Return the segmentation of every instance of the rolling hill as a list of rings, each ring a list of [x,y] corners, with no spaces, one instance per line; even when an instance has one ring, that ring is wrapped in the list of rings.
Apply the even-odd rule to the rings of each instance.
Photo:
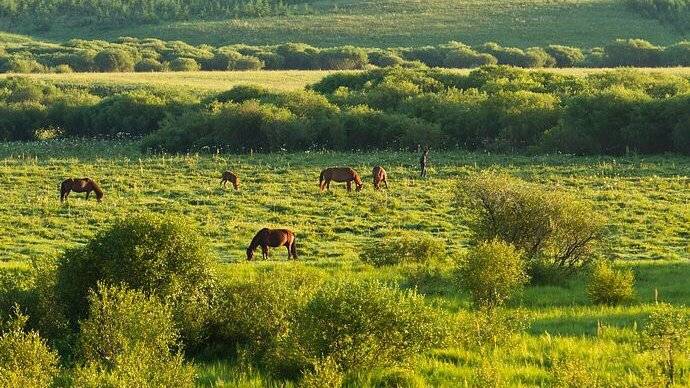
[[[0,20],[0,27],[7,31],[23,33],[38,39],[57,41],[64,41],[74,38],[111,40],[120,36],[155,37],[167,40],[181,40],[194,44],[207,43],[217,45],[240,43],[253,44],[275,44],[290,41],[304,42],[320,47],[350,44],[358,46],[381,47],[414,46],[443,43],[453,40],[474,44],[495,41],[505,45],[522,47],[541,46],[557,43],[585,47],[601,46],[618,38],[642,38],[658,44],[668,44],[688,38],[688,34],[655,20],[642,16],[631,9],[621,0],[328,0],[293,6],[287,15],[237,18],[220,20],[207,18],[146,24],[136,23],[106,29],[97,23],[81,23],[77,20],[49,22],[38,31],[28,23],[14,23],[6,17]]]

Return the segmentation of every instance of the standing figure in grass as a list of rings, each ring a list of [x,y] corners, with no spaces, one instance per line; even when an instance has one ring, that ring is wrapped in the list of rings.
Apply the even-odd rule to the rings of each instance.
[[[60,201],[63,202],[68,199],[68,195],[73,191],[79,193],[86,192],[86,199],[88,200],[89,196],[92,191],[94,191],[98,202],[101,202],[104,195],[103,191],[95,181],[88,177],[86,178],[70,178],[63,181],[60,187]]]
[[[325,189],[330,190],[330,181],[341,182],[346,182],[348,192],[352,192],[352,182],[355,182],[357,192],[361,191],[363,184],[359,175],[355,170],[349,167],[333,167],[325,169],[321,172],[319,180],[319,186],[322,193]]]
[[[235,190],[239,190],[239,179],[237,175],[230,171],[226,171],[222,174],[221,183],[223,185],[223,189],[227,187],[227,183],[230,182]]]
[[[429,150],[428,146],[425,146],[423,153],[420,159],[421,174],[420,176],[424,179],[427,175],[427,171],[429,162]]]
[[[254,251],[257,247],[261,247],[262,253],[262,258],[267,259],[269,258],[269,247],[275,247],[286,246],[288,253],[288,261],[291,258],[297,260],[296,244],[296,237],[295,233],[287,229],[273,229],[263,228],[255,235],[246,251],[248,261],[253,259]]]
[[[383,167],[379,166],[375,166],[372,171],[374,188],[377,190],[381,190],[381,183],[383,183],[386,189],[388,189],[387,180],[387,174]]]

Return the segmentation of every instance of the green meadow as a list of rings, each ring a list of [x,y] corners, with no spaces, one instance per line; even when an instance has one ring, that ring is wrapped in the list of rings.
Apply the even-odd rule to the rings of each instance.
[[[636,334],[657,299],[679,306],[690,304],[690,262],[690,158],[677,156],[577,157],[562,155],[530,156],[459,152],[432,152],[430,177],[419,179],[416,153],[403,152],[337,153],[317,151],[293,154],[213,155],[142,155],[133,141],[63,140],[33,143],[5,143],[0,146],[0,189],[4,194],[0,206],[0,259],[4,270],[26,270],[34,259],[53,259],[68,248],[81,245],[116,219],[145,212],[166,213],[188,217],[211,243],[217,255],[219,276],[228,281],[267,271],[290,271],[295,265],[319,268],[332,277],[351,277],[380,280],[404,288],[416,288],[432,305],[452,313],[467,314],[471,302],[454,277],[454,262],[466,252],[472,237],[465,218],[453,208],[454,187],[468,174],[485,169],[498,170],[546,187],[571,192],[607,218],[607,234],[599,256],[616,260],[616,267],[633,269],[636,279],[634,301],[618,307],[593,306],[586,297],[584,274],[560,286],[530,286],[508,308],[527,313],[530,323],[526,331],[513,337],[510,344],[498,347],[487,354],[472,349],[444,348],[420,354],[409,367],[426,384],[436,386],[476,385],[481,379],[477,372],[490,368],[512,386],[552,386],[556,370],[553,359],[581,360],[582,367],[608,381],[636,387],[637,373],[650,365],[649,356],[637,351]],[[444,241],[444,254],[435,259],[427,273],[409,265],[375,268],[360,261],[361,249],[398,230],[426,232]],[[195,361],[199,386],[280,386],[293,383],[273,379],[254,367],[232,359],[200,358]],[[286,262],[283,248],[272,250],[270,261],[246,262],[244,251],[254,233],[262,227],[287,227],[296,231],[300,263]],[[332,185],[332,192],[319,193],[317,180],[321,168],[334,165],[350,165],[361,173],[366,184],[360,193],[347,193],[343,185]],[[58,199],[58,184],[66,177],[91,176],[99,182],[106,193],[102,204],[74,192],[64,205]],[[370,182],[372,166],[382,164],[389,172],[390,190],[375,192]],[[219,180],[222,170],[233,169],[241,178],[240,191],[221,189]]]
[[[107,29],[94,25],[81,26],[76,22],[69,24],[57,23],[42,31],[36,31],[21,25],[7,27],[42,39],[64,41],[74,38],[111,40],[120,36],[153,37],[169,40],[182,40],[194,44],[276,44],[292,41],[304,42],[320,47],[325,47],[348,44],[367,47],[415,46],[444,43],[453,40],[474,44],[496,41],[505,45],[523,47],[563,44],[585,47],[601,46],[619,38],[642,38],[658,44],[669,44],[688,38],[687,34],[651,18],[645,18],[630,9],[620,0],[382,0],[325,0],[310,2],[305,6],[298,6],[287,16],[250,17],[224,20],[202,19],[141,25],[130,25]]]

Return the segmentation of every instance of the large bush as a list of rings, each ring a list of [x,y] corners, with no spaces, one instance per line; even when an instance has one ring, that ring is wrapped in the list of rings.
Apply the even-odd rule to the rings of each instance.
[[[15,317],[4,324],[0,336],[0,387],[15,387],[38,388],[51,386],[58,371],[58,357],[57,353],[48,348],[44,340],[40,338],[37,332],[31,331],[27,333],[23,330],[28,318],[17,312]]]
[[[459,271],[462,284],[468,289],[476,307],[486,307],[490,308],[502,305],[519,292],[529,279],[526,273],[526,264],[521,253],[511,245],[499,240],[495,240],[480,243],[467,254],[464,261],[460,264]]]
[[[344,373],[360,370],[365,371],[378,367],[385,367],[398,364],[405,361],[413,355],[438,345],[445,339],[444,316],[426,304],[423,297],[411,292],[404,292],[388,287],[376,282],[348,280],[336,280],[325,284],[311,299],[298,318],[295,337],[307,360],[311,362],[331,358]]]
[[[360,259],[365,262],[378,266],[398,264],[403,263],[425,263],[444,254],[444,244],[438,239],[425,233],[401,232],[390,233],[378,239],[376,243],[366,245],[360,255]]]
[[[288,343],[294,334],[294,326],[296,318],[322,283],[323,276],[320,271],[300,266],[289,270],[278,269],[247,279],[236,279],[220,286],[215,294],[214,311],[212,321],[214,343],[231,351],[240,350],[245,352],[257,363],[279,374],[293,377],[297,376],[304,366],[303,360]]]
[[[200,66],[197,61],[192,58],[177,58],[169,63],[169,68],[173,71],[185,72],[196,71],[200,70]]]
[[[346,46],[342,47],[323,50],[320,53],[320,67],[323,69],[345,70],[358,69],[362,69],[369,63],[367,52],[363,49],[350,46]]]
[[[656,364],[656,371],[663,379],[664,386],[673,386],[679,376],[679,365],[688,355],[688,344],[690,337],[690,315],[681,307],[676,307],[662,303],[654,307],[640,335],[640,341],[641,349],[651,353]]]
[[[572,67],[576,67],[580,65],[585,61],[585,57],[581,49],[574,47],[565,46],[559,45],[550,45],[544,50],[555,59],[557,67],[561,67],[565,68]]]
[[[98,70],[102,72],[128,72],[134,70],[134,59],[128,51],[121,49],[107,49],[99,52],[94,58],[94,62]]]
[[[74,384],[81,387],[124,386],[164,386],[193,387],[195,375],[193,368],[185,363],[180,354],[174,353],[177,346],[177,333],[173,323],[171,310],[154,297],[148,297],[141,292],[129,290],[121,286],[110,287],[101,285],[96,291],[92,291],[89,297],[89,309],[88,318],[81,323],[79,342],[81,364],[74,373]]]
[[[655,67],[660,65],[661,61],[662,48],[654,45],[644,40],[638,39],[619,39],[605,47],[606,60],[608,65],[612,67],[627,66],[650,67]]]
[[[145,215],[131,217],[117,221],[110,227],[100,232],[85,246],[68,250],[58,259],[56,291],[60,301],[65,305],[67,315],[74,325],[81,319],[87,316],[88,307],[87,298],[90,291],[96,289],[97,284],[112,285],[122,284],[132,289],[141,291],[148,295],[156,296],[172,307],[175,321],[187,345],[194,346],[204,337],[208,314],[207,307],[213,284],[212,269],[213,257],[207,243],[185,219]]]
[[[602,261],[595,264],[592,270],[587,286],[587,294],[590,300],[596,304],[617,305],[632,300],[634,293],[634,273],[630,270],[616,270],[608,263]]]
[[[572,274],[594,259],[593,250],[603,234],[604,220],[589,206],[561,190],[547,189],[534,184],[529,184],[507,175],[488,172],[482,172],[462,179],[457,190],[456,205],[472,217],[470,226],[478,240],[501,239],[524,252],[533,280],[543,281],[547,273],[561,277]]]

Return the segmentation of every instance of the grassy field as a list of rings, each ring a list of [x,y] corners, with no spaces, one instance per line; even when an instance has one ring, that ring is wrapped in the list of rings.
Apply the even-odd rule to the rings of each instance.
[[[176,89],[194,90],[200,92],[215,92],[227,90],[239,84],[258,84],[271,89],[285,91],[302,89],[306,86],[317,82],[333,71],[309,70],[285,70],[281,71],[236,71],[190,72],[146,73],[79,73],[57,74],[23,74],[19,76],[48,81],[57,85],[87,87],[92,88],[100,85],[130,87],[149,86]],[[564,69],[526,69],[530,71],[547,71],[559,74],[584,76],[614,70],[612,69],[568,68]],[[635,68],[639,71],[662,74],[671,74],[690,78],[690,68]],[[463,74],[470,73],[470,69],[457,69],[452,71]],[[0,74],[0,79],[18,76],[15,74]]]
[[[295,264],[285,262],[285,251],[276,249],[270,261],[246,263],[243,252],[255,231],[265,226],[294,228],[298,236],[298,248],[302,262],[333,274],[374,278],[408,287],[409,267],[374,268],[358,260],[359,249],[395,229],[425,231],[446,241],[446,257],[439,260],[440,275],[416,286],[438,307],[462,313],[470,306],[467,295],[458,288],[448,269],[453,259],[464,253],[471,236],[462,217],[455,213],[451,204],[455,182],[470,172],[488,168],[497,169],[545,186],[562,188],[593,204],[609,221],[610,230],[602,255],[619,260],[617,265],[634,269],[637,278],[635,303],[619,307],[591,306],[586,296],[583,278],[577,278],[564,287],[532,286],[510,307],[526,310],[532,322],[528,331],[515,337],[513,345],[494,350],[489,360],[512,386],[549,386],[553,357],[578,357],[590,371],[624,381],[650,361],[636,351],[635,332],[653,306],[655,289],[661,299],[679,305],[690,303],[690,290],[686,281],[690,274],[690,233],[690,158],[674,156],[635,158],[545,156],[535,157],[456,152],[432,153],[430,178],[418,179],[415,153],[317,153],[257,155],[141,155],[133,142],[71,140],[48,143],[5,143],[0,145],[0,189],[4,194],[0,209],[0,269],[23,268],[34,258],[54,258],[66,248],[81,244],[116,218],[147,211],[189,216],[212,243],[218,255],[220,276],[244,276],[269,269],[288,270]],[[412,367],[429,385],[456,386],[476,381],[476,372],[488,358],[474,351],[451,348],[420,355]],[[255,370],[226,360],[198,360],[200,386],[256,386],[278,384]],[[351,165],[361,172],[366,183],[363,192],[348,194],[343,187],[334,187],[331,193],[318,193],[318,170],[329,165]],[[81,194],[75,194],[62,206],[58,199],[58,183],[68,176],[92,176],[102,184],[106,194],[103,204],[85,200]],[[370,167],[380,163],[389,170],[390,190],[375,193],[370,182]],[[219,173],[230,168],[239,174],[242,184],[240,192],[220,188]]]
[[[99,26],[56,26],[45,32],[27,32],[38,38],[60,41],[76,38],[114,39],[120,36],[155,37],[170,40],[182,40],[195,44],[207,43],[218,45],[236,43],[259,44],[275,44],[290,41],[300,41],[323,47],[348,44],[375,47],[414,46],[443,43],[453,40],[474,44],[497,41],[503,44],[524,47],[553,44],[566,44],[584,47],[602,46],[618,38],[643,38],[658,44],[667,44],[682,40],[688,36],[654,20],[644,18],[629,9],[619,0],[360,0],[326,0],[312,3],[308,11],[297,11],[294,15],[259,18],[215,21],[186,21],[127,27],[105,30]]]

